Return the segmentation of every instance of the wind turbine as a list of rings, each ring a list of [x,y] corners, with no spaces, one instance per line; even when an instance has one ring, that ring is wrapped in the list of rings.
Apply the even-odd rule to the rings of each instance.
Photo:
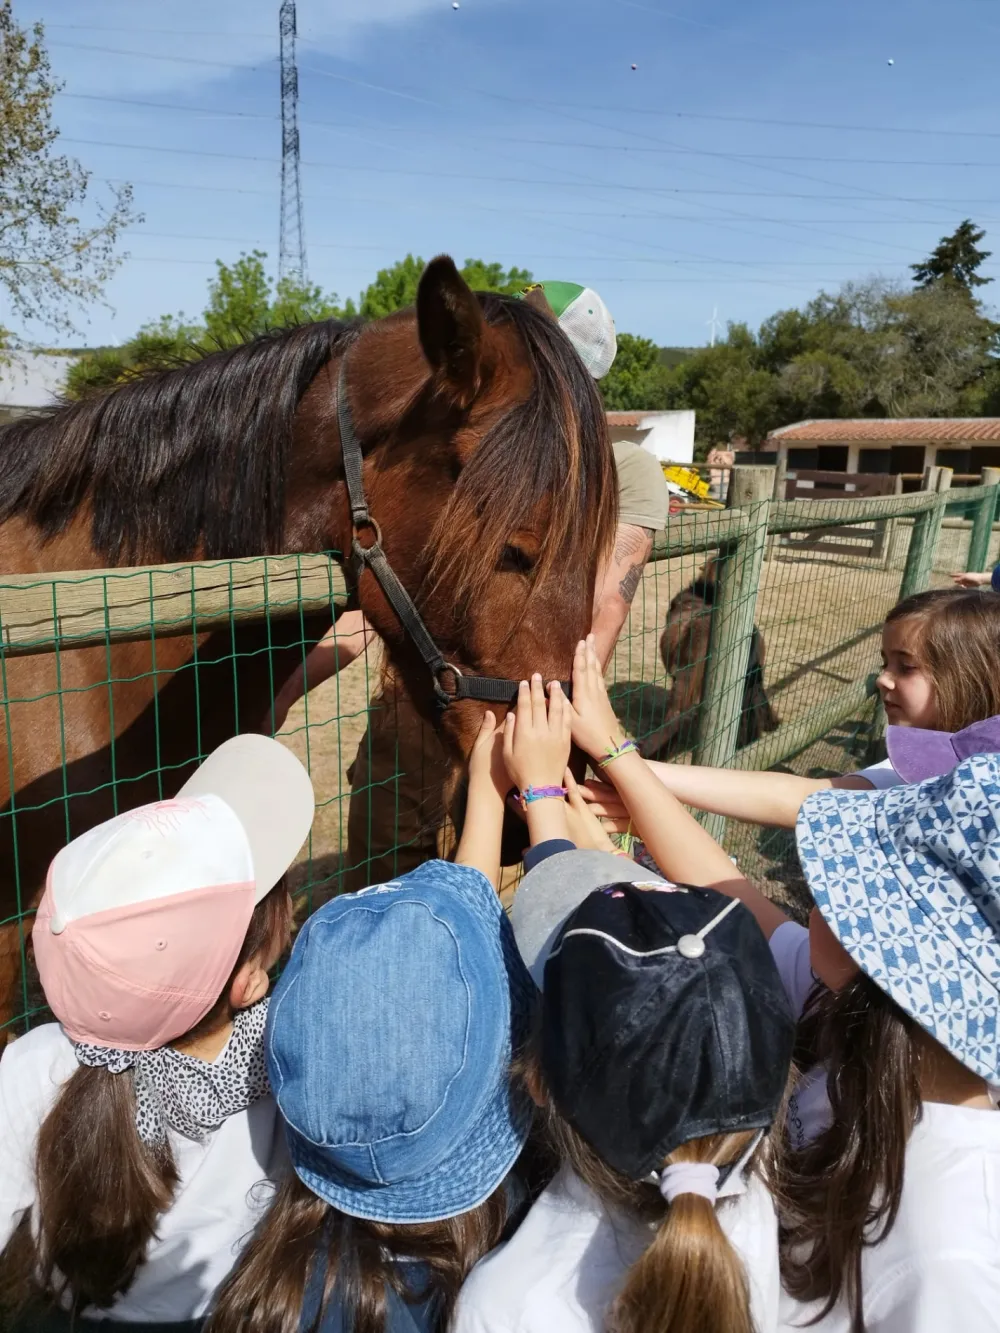
[[[716,305],[713,309],[713,314],[710,320],[705,322],[710,329],[710,346],[715,347],[717,330],[719,326],[718,315],[718,309]]]

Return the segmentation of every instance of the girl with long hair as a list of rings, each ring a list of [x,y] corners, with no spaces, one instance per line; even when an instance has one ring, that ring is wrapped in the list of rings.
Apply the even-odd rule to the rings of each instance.
[[[509,783],[493,714],[487,713],[470,761],[468,806],[456,864],[432,860],[397,879],[331,900],[304,924],[272,1000],[266,1036],[267,1067],[286,1129],[292,1169],[220,1295],[208,1327],[212,1333],[428,1333],[448,1327],[461,1284],[474,1264],[499,1243],[520,1197],[508,1178],[525,1145],[531,1121],[530,1101],[511,1076],[512,1058],[527,1037],[534,993],[497,893],[505,796]],[[569,709],[561,695],[547,713],[542,695],[531,765],[518,769],[525,783],[546,790],[561,781],[570,750]]]
[[[783,1218],[782,1275],[787,1294],[782,1329],[809,1327],[828,1333],[988,1333],[996,1329],[1000,1304],[1000,904],[1000,754],[975,752],[946,773],[876,793],[820,791],[807,798],[796,823],[800,860],[815,903],[808,928],[796,924],[741,876],[731,860],[622,741],[592,647],[580,647],[574,679],[574,737],[591,755],[614,754],[607,770],[652,854],[667,874],[716,888],[749,906],[766,936],[800,1026],[798,1064],[804,1075],[793,1095],[772,1178]]]
[[[285,1156],[275,1107],[267,1082],[262,1049],[269,973],[288,943],[291,909],[283,877],[309,832],[314,812],[313,788],[301,763],[276,741],[248,734],[229,741],[209,756],[176,797],[127,812],[73,840],[54,857],[33,928],[34,953],[46,998],[58,1021],[35,1028],[9,1045],[0,1064],[0,1308],[6,1328],[61,1330],[110,1317],[120,1330],[157,1324],[195,1330],[259,1214]]]
[[[921,591],[899,602],[887,616],[882,633],[882,668],[876,683],[890,726],[916,728],[955,732],[1000,714],[1000,598],[988,591],[951,589]],[[803,800],[814,792],[827,789],[858,790],[884,789],[905,781],[893,766],[891,750],[888,760],[840,777],[813,779],[790,774],[723,769],[650,761],[649,768],[673,795],[690,807],[768,826],[793,828]],[[628,828],[628,815],[612,787],[605,782],[590,782],[581,791],[608,828],[620,832]]]

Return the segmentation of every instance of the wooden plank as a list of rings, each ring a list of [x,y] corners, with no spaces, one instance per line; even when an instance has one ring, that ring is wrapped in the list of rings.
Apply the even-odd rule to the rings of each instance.
[[[933,508],[937,501],[937,495],[921,492],[868,498],[833,499],[821,501],[799,500],[781,501],[772,505],[769,525],[770,531],[780,533],[799,532],[826,527],[835,527],[890,518],[917,515]]]
[[[731,478],[730,497],[740,504],[749,522],[744,536],[721,549],[711,617],[711,635],[692,763],[716,767],[728,767],[736,751],[747,667],[751,647],[774,481],[774,469],[766,467],[734,468]],[[702,817],[703,825],[717,838],[721,837],[726,822],[723,817],[710,814]]]
[[[682,555],[717,549],[721,545],[740,537],[747,531],[748,519],[746,515],[738,511],[714,509],[690,514],[670,515],[664,529],[654,534],[653,549],[650,557],[652,561],[667,560]]]
[[[0,651],[7,656],[21,655],[200,632],[266,616],[283,619],[346,604],[347,592],[343,570],[326,555],[306,554],[216,562],[179,563],[157,567],[111,569],[0,577]]]
[[[789,759],[823,738],[831,729],[855,717],[876,691],[874,674],[865,679],[850,684],[829,699],[804,713],[736,753],[730,764],[732,768],[751,770],[764,770]]]

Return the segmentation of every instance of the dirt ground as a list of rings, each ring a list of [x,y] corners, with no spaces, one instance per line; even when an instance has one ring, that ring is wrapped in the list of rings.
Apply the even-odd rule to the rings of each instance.
[[[792,720],[878,667],[881,622],[898,597],[900,568],[885,569],[867,558],[783,551],[776,545],[765,565],[755,619],[765,641],[765,687],[781,721]],[[347,834],[348,772],[365,729],[368,695],[378,686],[379,660],[372,653],[320,687],[291,711],[281,737],[309,766],[320,802],[311,841],[295,871],[295,885],[310,905],[337,888]],[[659,655],[659,638],[671,599],[690,583],[702,566],[704,556],[686,556],[649,565],[607,677],[621,718],[633,736],[644,737],[661,724],[671,684]],[[802,899],[790,838],[773,832],[731,823],[726,838],[747,873],[774,895],[794,905]],[[792,761],[794,771],[815,776],[848,771],[864,764],[873,708],[854,722],[838,729]]]

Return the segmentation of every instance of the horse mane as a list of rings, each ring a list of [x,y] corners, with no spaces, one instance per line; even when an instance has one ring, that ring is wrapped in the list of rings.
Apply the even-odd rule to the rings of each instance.
[[[213,352],[176,368],[143,372],[110,390],[0,428],[0,522],[17,515],[31,519],[48,539],[63,530],[86,502],[92,513],[92,545],[112,565],[188,559],[197,552],[210,560],[276,553],[282,550],[285,466],[297,405],[310,382],[357,325],[331,320],[268,333],[233,349]],[[264,380],[270,385],[267,394],[247,391]]]
[[[539,505],[549,503],[535,570],[539,585],[559,561],[571,557],[587,560],[609,553],[618,521],[618,486],[605,411],[595,383],[569,339],[550,316],[515,298],[479,293],[488,325],[512,324],[522,338],[534,376],[530,397],[507,412],[486,434],[459,475],[450,500],[437,523],[429,545],[438,553],[428,575],[434,583],[445,581],[459,611],[486,586],[512,533],[536,523]]]

